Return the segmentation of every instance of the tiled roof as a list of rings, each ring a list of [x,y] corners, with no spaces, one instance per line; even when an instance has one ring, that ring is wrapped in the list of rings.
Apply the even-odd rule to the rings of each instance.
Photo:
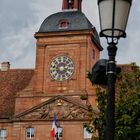
[[[133,67],[133,63],[131,64],[120,64],[117,66],[121,68],[121,72],[123,73],[127,73],[132,71]]]
[[[34,70],[32,69],[10,69],[12,70],[4,71],[0,71],[0,118],[8,118],[12,116],[14,114],[15,100],[16,93],[24,89],[29,83],[33,76],[34,72]]]
[[[11,69],[7,71],[0,71],[0,119],[8,118],[13,116],[14,114],[15,103],[15,99],[16,95],[23,93],[27,94],[27,91],[31,91],[32,89],[32,83],[34,75],[34,70],[32,69]],[[125,64],[123,65],[119,65],[117,66],[121,67],[123,73],[128,72],[132,70],[132,65],[130,64]],[[67,99],[77,103],[80,104],[84,104],[82,100],[78,98],[68,97],[67,98]]]

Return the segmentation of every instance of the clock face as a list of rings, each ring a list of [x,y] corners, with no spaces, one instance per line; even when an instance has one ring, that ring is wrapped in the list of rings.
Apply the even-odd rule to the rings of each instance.
[[[54,58],[50,64],[49,70],[50,68],[50,74],[52,79],[58,81],[62,81],[66,80],[70,78],[74,72],[74,64],[72,60],[73,59],[71,59],[67,56],[58,56]]]

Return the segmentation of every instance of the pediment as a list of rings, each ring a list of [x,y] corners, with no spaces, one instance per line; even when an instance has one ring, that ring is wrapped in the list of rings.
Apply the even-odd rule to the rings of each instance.
[[[54,97],[34,107],[19,114],[14,116],[13,119],[14,120],[18,120],[22,121],[29,120],[52,120],[55,114],[57,118],[57,120],[89,120],[88,109],[85,105],[76,102],[76,101],[63,96],[56,96],[58,97]]]

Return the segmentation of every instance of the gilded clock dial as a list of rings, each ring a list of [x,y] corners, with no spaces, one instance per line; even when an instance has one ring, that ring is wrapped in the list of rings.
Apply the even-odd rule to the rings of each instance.
[[[72,59],[67,56],[58,56],[54,58],[50,64],[50,74],[52,79],[58,81],[62,81],[66,80],[70,78],[74,72],[74,64],[72,60]]]

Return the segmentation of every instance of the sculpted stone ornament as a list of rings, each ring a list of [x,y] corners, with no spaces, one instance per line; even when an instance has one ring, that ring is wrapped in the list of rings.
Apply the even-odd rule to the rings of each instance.
[[[52,120],[54,116],[54,114],[56,115],[58,120],[82,120],[89,119],[88,112],[88,110],[87,109],[83,107],[72,103],[64,100],[62,99],[58,99],[56,100],[52,101],[54,102],[47,103],[40,107],[36,107],[34,110],[30,110],[29,112],[22,113],[22,115],[18,115],[16,118],[16,119],[25,120]],[[61,104],[60,106],[60,102],[61,100]]]

